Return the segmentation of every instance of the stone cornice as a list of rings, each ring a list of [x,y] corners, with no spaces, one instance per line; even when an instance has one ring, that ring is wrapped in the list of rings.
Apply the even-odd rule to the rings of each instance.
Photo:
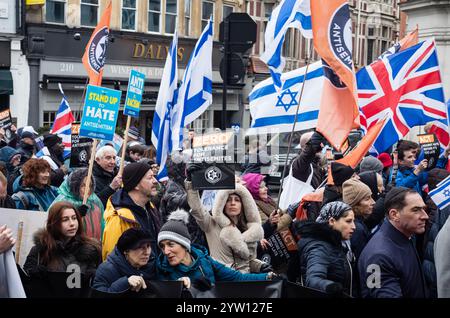
[[[444,7],[448,8],[450,5],[450,0],[410,0],[404,3],[400,3],[400,7],[402,11],[406,12],[410,11],[423,9],[424,7],[428,8],[432,7],[441,8],[439,7]]]

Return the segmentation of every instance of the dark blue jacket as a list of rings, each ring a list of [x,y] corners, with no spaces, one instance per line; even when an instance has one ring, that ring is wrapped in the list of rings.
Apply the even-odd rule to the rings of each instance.
[[[166,256],[161,252],[157,260],[158,280],[177,280],[182,277],[189,277],[193,283],[200,279],[207,279],[213,286],[216,281],[262,281],[266,280],[267,274],[255,274],[251,273],[245,274],[230,268],[215,260],[209,256],[206,248],[196,245],[191,245],[191,255],[193,259],[193,263],[189,266],[181,264],[175,266],[171,266],[168,261]]]
[[[371,234],[369,229],[362,218],[362,217],[356,217],[355,220],[355,224],[356,228],[352,236],[350,241],[351,243],[351,248],[356,258],[356,260],[358,260],[360,255],[370,238],[370,234]]]
[[[358,271],[360,276],[361,288],[361,296],[367,298],[398,298],[402,297],[411,298],[426,298],[426,292],[425,283],[421,264],[416,249],[411,240],[399,231],[386,219],[379,229],[370,240],[362,252],[358,262]],[[370,288],[366,282],[372,282],[374,287]],[[379,282],[379,288],[375,285]]]
[[[147,281],[156,279],[156,271],[153,253],[147,265],[139,269],[132,267],[123,254],[116,248],[108,256],[106,260],[97,269],[94,280],[91,287],[102,292],[119,293],[127,291],[130,287],[127,279],[131,276],[142,276]]]
[[[297,226],[297,234],[301,237],[298,243],[298,248],[300,259],[300,267],[303,283],[307,287],[317,289],[321,291],[326,292],[328,286],[334,283],[340,283],[343,287],[346,294],[354,296],[353,270],[352,265],[347,258],[347,250],[343,247],[341,233],[331,228],[328,224],[324,224],[308,221],[304,222],[300,222]]]

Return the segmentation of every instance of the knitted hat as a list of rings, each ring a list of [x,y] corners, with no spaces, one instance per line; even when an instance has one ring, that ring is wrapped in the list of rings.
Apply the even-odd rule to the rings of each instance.
[[[128,250],[133,250],[139,248],[143,244],[147,243],[151,243],[152,238],[149,232],[139,228],[130,228],[122,233],[117,243],[117,247],[120,252],[123,253]]]
[[[171,213],[169,217],[167,222],[162,226],[158,235],[158,240],[157,238],[158,246],[161,241],[166,240],[173,241],[183,246],[190,252],[191,248],[191,237],[188,230],[187,225],[189,217],[189,213],[182,209],[178,209]]]
[[[33,133],[28,131],[24,131],[23,133],[22,131],[21,138],[21,139],[25,138],[29,138],[33,139],[38,135],[33,134]]]
[[[352,210],[351,206],[343,202],[339,201],[333,201],[323,206],[317,219],[316,218],[316,222],[321,223],[328,223],[329,218],[333,218],[337,220],[347,211]]]
[[[123,180],[123,189],[128,192],[129,191],[133,190],[139,183],[145,175],[151,168],[148,164],[141,162],[136,162],[126,165],[123,171],[122,182]]]
[[[343,183],[343,201],[351,206],[356,205],[367,196],[371,197],[372,192],[368,186],[362,182],[353,178],[351,178]]]
[[[378,172],[376,173],[381,173],[384,167],[382,162],[376,158],[371,156],[367,156],[361,161],[360,168],[360,172],[373,171]]]
[[[342,186],[343,183],[347,180],[351,178],[351,177],[354,173],[354,169],[353,169],[349,166],[336,162],[332,162],[331,165],[331,169],[333,181],[336,186]]]
[[[62,138],[55,134],[48,134],[44,136],[44,140],[43,141],[45,146],[50,149],[51,148],[55,145],[62,142]]]
[[[377,157],[382,163],[384,168],[391,167],[393,164],[392,160],[389,154],[387,153],[382,153]]]

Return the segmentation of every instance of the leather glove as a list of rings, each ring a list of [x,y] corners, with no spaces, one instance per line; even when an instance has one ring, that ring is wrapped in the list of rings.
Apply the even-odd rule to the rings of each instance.
[[[311,137],[310,141],[309,142],[313,149],[316,153],[321,151],[323,147],[326,142],[325,138],[318,132],[314,132],[314,133]]]
[[[89,206],[88,206],[84,204],[82,204],[82,205],[78,207],[78,211],[82,217],[86,216],[87,213],[89,209]]]
[[[343,291],[343,287],[342,284],[335,282],[326,286],[325,290],[327,294],[334,295],[342,295]]]
[[[187,164],[186,169],[186,180],[188,181],[192,181],[192,173],[196,171],[201,170],[203,167],[203,163],[193,162],[191,162]]]
[[[271,264],[267,263],[263,263],[260,268],[260,273],[266,273],[273,272],[273,268]]]

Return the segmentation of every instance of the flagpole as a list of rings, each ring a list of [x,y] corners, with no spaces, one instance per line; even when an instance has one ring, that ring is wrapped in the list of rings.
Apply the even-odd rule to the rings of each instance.
[[[128,137],[128,133],[131,123],[131,116],[128,115],[125,132],[124,133],[124,140],[122,146],[122,150],[120,166],[119,170],[118,175],[122,175],[122,174],[124,167],[124,160],[126,152]]]
[[[92,146],[90,160],[89,164],[88,173],[87,179],[85,183],[85,188],[83,198],[83,204],[86,204],[87,200],[89,196],[89,192],[90,188],[92,175],[93,171],[93,167],[95,155],[95,151],[97,147],[98,143],[98,139],[96,138],[95,137]]]
[[[307,79],[307,76],[311,58],[313,46],[311,44],[310,50],[307,57],[306,58],[306,65],[304,81],[300,91],[299,98],[294,119],[293,127],[289,138],[288,148],[283,171],[282,170],[282,175],[280,181],[280,186],[278,194],[277,202],[275,211],[276,210],[277,212],[279,208],[279,202],[282,191],[283,185],[283,179],[285,178],[285,174],[291,149],[293,134],[294,133],[297,121],[299,109]]]

